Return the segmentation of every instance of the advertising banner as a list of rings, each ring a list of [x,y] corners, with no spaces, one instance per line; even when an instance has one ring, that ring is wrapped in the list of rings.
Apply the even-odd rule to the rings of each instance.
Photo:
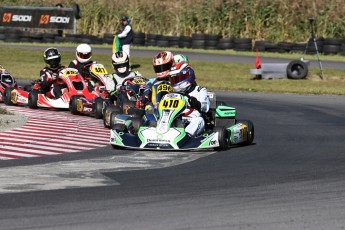
[[[26,7],[22,6],[20,7],[0,6],[0,26],[5,27],[22,27],[31,28],[54,29],[73,29],[74,23],[74,12],[72,8],[43,7]]]

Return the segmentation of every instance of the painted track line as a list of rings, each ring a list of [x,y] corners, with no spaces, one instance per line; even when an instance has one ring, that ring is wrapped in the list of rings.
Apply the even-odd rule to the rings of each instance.
[[[21,114],[28,119],[27,123],[21,127],[8,131],[0,133],[0,160],[16,159],[26,157],[39,157],[84,151],[106,146],[108,145],[109,137],[109,129],[103,128],[103,120],[99,120],[88,116],[79,116],[70,114],[68,111],[63,111],[44,109],[40,109],[34,110],[27,107],[19,106],[10,106],[0,105],[10,111]]]

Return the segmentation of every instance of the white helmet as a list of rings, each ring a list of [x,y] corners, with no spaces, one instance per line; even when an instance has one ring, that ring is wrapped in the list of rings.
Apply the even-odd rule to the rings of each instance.
[[[112,56],[112,63],[113,67],[116,72],[117,75],[124,77],[128,75],[129,71],[129,59],[128,55],[124,52],[122,51],[121,51],[114,53]]]
[[[91,60],[92,54],[92,50],[90,46],[91,45],[85,44],[80,44],[76,49],[76,57],[79,63],[85,63]]]

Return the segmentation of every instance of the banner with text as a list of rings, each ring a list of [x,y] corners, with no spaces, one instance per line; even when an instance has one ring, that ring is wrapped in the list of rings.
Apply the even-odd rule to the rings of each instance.
[[[72,8],[43,7],[16,7],[0,6],[0,26],[7,27],[21,27],[49,29],[51,28],[62,29],[73,29],[74,23],[74,12]]]

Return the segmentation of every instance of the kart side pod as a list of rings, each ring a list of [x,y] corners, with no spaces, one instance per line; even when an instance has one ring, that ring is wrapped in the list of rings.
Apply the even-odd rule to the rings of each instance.
[[[221,105],[217,107],[215,112],[216,118],[235,118],[237,114],[237,110],[235,108],[227,106]]]

